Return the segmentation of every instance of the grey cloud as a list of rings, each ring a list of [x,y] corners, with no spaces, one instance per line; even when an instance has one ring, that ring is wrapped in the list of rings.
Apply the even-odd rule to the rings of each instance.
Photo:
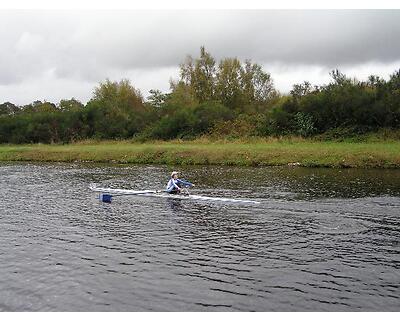
[[[311,65],[326,69],[356,66],[373,62],[379,64],[392,64],[400,59],[400,10],[292,10],[288,11],[274,10],[229,10],[209,11],[205,10],[189,11],[180,10],[168,11],[4,11],[0,12],[0,86],[33,81],[43,75],[51,73],[58,79],[88,83],[95,83],[113,75],[123,76],[132,74],[132,70],[151,70],[151,74],[157,74],[153,70],[177,67],[187,53],[196,57],[202,44],[218,59],[228,56],[236,56],[242,59],[248,58],[265,65],[274,64],[291,67]]]
[[[229,56],[237,56],[267,63],[273,62],[329,65],[363,63],[367,61],[393,61],[400,58],[400,11],[369,10],[361,11],[340,10],[332,11],[270,11],[132,11],[56,12],[52,11],[10,12],[0,14],[3,30],[0,34],[2,38],[6,32],[15,36],[8,40],[19,41],[27,34],[31,37],[26,41],[27,51],[32,50],[29,46],[38,38],[45,41],[41,51],[36,51],[36,56],[26,57],[29,66],[35,59],[38,63],[53,64],[64,70],[60,75],[66,75],[66,69],[70,69],[72,74],[80,74],[73,69],[88,69],[83,74],[91,73],[98,68],[132,68],[165,67],[179,64],[187,53],[197,54],[200,45],[204,45],[218,57]]]
[[[218,57],[229,56],[237,56],[263,62],[274,62],[330,65],[360,63],[373,60],[382,61],[394,61],[400,57],[400,44],[397,40],[400,36],[400,11],[230,11],[170,12],[150,12],[139,14],[135,12],[125,13],[108,18],[109,24],[100,27],[99,19],[94,19],[90,25],[93,35],[98,27],[98,33],[94,39],[87,33],[82,45],[85,51],[95,56],[97,53],[100,61],[117,68],[128,68],[153,67],[177,65],[187,53],[197,54],[200,45],[204,45]]]

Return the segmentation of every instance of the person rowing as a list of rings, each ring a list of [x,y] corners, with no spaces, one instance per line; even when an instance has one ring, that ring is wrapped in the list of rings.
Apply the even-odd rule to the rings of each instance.
[[[181,192],[183,187],[192,187],[195,185],[188,181],[184,180],[178,178],[180,172],[174,171],[171,174],[171,179],[169,180],[165,191],[170,194],[176,194]]]

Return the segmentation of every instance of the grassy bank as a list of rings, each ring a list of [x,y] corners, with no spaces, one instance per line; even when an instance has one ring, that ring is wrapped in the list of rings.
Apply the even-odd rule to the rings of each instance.
[[[396,141],[378,142],[363,142],[359,143],[349,142],[322,142],[302,140],[264,140],[228,142],[212,142],[199,140],[190,142],[172,142],[134,143],[127,141],[121,141],[87,142],[63,145],[0,145],[0,161],[30,161],[83,162],[100,162],[146,164],[208,164],[254,166],[285,165],[299,165],[309,167],[349,167],[372,168],[400,168],[400,142]]]

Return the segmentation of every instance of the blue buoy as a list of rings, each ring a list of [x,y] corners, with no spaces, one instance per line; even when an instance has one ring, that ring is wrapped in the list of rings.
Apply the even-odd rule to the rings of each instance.
[[[111,203],[112,197],[112,195],[106,194],[100,194],[100,199],[102,202]]]

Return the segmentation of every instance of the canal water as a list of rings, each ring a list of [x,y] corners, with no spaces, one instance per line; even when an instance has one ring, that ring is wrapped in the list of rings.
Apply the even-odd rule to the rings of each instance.
[[[295,167],[246,168],[213,166],[185,167],[75,164],[45,164],[1,163],[0,171],[0,311],[400,311],[400,170],[310,169]],[[100,202],[88,188],[91,182],[101,186],[137,189],[163,189],[173,168],[179,169],[187,179],[195,183],[193,194],[258,200],[260,204],[225,203],[127,196],[115,197],[111,204]]]

